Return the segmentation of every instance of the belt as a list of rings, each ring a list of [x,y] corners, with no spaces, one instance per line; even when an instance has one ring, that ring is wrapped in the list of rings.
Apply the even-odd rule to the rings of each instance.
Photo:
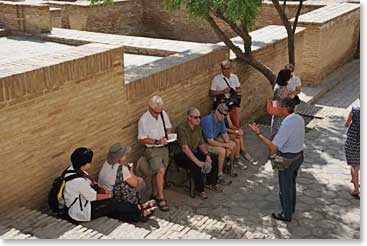
[[[146,149],[152,149],[161,148],[168,147],[164,145],[162,146],[150,146],[152,147],[145,146]]]
[[[277,155],[290,159],[297,159],[301,157],[302,155],[303,157],[303,149],[302,151],[295,153],[288,153],[290,152],[285,153],[278,151],[277,150]]]

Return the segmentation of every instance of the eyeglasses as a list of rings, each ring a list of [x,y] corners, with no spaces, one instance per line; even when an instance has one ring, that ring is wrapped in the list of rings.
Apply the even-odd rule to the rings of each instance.
[[[151,111],[155,114],[157,114],[157,115],[161,113],[161,111],[156,111],[151,107],[150,106]]]
[[[222,115],[226,117],[228,114],[226,113],[224,113],[219,110],[217,111]]]
[[[224,67],[221,69],[226,70],[230,70],[232,68],[230,67]]]
[[[201,116],[189,116],[192,117],[194,119],[201,119]]]

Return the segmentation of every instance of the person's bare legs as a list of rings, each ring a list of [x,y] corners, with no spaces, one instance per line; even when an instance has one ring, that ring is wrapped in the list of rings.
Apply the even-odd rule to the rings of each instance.
[[[156,175],[156,181],[158,197],[160,199],[164,199],[163,186],[164,188],[164,179],[165,169],[163,168],[161,168]]]
[[[352,192],[353,196],[354,194],[358,194],[360,193],[359,186],[359,174],[360,166],[358,165],[352,165],[351,168],[352,179],[354,187],[354,191]]]
[[[157,181],[156,183],[157,178],[157,174],[156,174],[152,176],[152,182],[151,180],[152,184],[152,196],[154,197],[158,197],[157,194],[158,196]]]
[[[220,150],[218,152],[218,175],[221,176],[219,175],[223,174],[223,168],[226,155],[226,150],[224,148],[220,148]]]
[[[241,145],[241,141],[240,139],[241,137],[237,138],[234,139],[235,143],[235,149],[234,154],[235,158],[239,158],[240,157]]]

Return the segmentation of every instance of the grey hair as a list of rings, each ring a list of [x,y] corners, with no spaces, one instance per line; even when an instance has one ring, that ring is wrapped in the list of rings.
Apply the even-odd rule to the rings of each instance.
[[[159,96],[154,96],[152,97],[151,97],[148,103],[148,105],[152,108],[158,108],[163,107],[163,99]]]
[[[231,62],[229,60],[225,60],[221,62],[221,68],[222,68],[227,64],[231,65]]]
[[[198,109],[194,107],[190,107],[187,112],[187,116],[191,116],[194,112],[200,112],[199,109]]]

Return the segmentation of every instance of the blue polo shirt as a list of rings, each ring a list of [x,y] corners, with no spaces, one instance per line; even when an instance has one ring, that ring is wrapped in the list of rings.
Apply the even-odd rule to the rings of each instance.
[[[206,143],[208,139],[216,139],[222,134],[226,133],[227,131],[224,121],[216,121],[213,113],[210,114],[202,118],[200,125],[202,129],[203,135],[205,141]]]
[[[283,153],[297,153],[303,150],[305,131],[305,124],[303,119],[299,114],[292,113],[285,118],[282,122],[280,127],[272,142],[276,145],[279,151]]]

